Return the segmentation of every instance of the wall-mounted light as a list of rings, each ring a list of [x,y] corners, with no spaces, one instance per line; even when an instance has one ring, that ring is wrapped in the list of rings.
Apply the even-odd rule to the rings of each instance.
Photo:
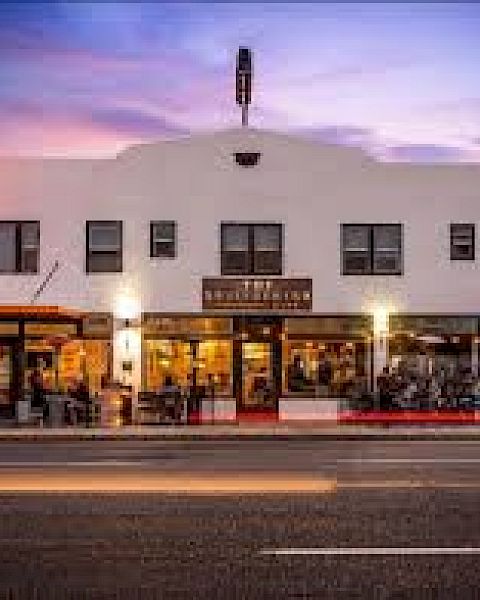
[[[378,339],[382,349],[384,347],[386,338],[388,338],[389,330],[389,309],[383,306],[376,306],[373,311],[373,325],[374,337]]]
[[[116,297],[114,303],[114,316],[125,321],[125,327],[130,327],[131,321],[139,317],[141,313],[141,308],[139,298],[130,290],[121,290]]]
[[[389,326],[388,319],[389,321],[389,310],[385,307],[376,307],[373,311],[373,324],[374,334],[377,336],[384,336],[388,334]]]

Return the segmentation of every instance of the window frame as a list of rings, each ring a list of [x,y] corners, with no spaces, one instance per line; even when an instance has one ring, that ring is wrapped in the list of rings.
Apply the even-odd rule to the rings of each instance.
[[[85,270],[87,274],[106,274],[123,273],[123,220],[86,220],[86,257]],[[90,248],[91,232],[91,226],[96,224],[99,225],[117,225],[119,228],[119,250],[115,251],[108,251],[104,250],[92,252]],[[118,270],[100,271],[91,269],[90,264],[91,256],[98,255],[117,255],[120,254],[120,266]]]
[[[173,259],[177,258],[177,222],[174,220],[170,220],[165,219],[161,220],[150,220],[150,258],[161,259]],[[155,242],[160,240],[154,240],[154,229],[157,224],[167,224],[172,225],[173,229],[173,237],[171,241],[173,246],[173,252],[170,254],[155,254]]]
[[[475,261],[475,245],[476,230],[475,223],[451,222],[450,225],[450,261]],[[469,256],[455,256],[453,251],[457,246],[453,245],[455,233],[454,232],[455,227],[469,227],[471,234],[471,252]]]
[[[0,225],[15,225],[15,270],[0,270],[0,275],[37,275],[40,270],[40,257],[41,241],[40,220],[0,220]],[[37,234],[36,257],[36,266],[35,270],[27,270],[22,268],[24,246],[22,238],[22,231],[23,225],[37,225]]]
[[[404,262],[403,251],[404,247],[403,238],[403,224],[398,222],[390,223],[385,222],[379,223],[349,223],[340,223],[340,246],[341,274],[345,276],[402,276],[404,273]],[[394,271],[380,271],[375,268],[375,229],[383,227],[393,227],[397,227],[400,232],[398,254],[399,252],[399,268]],[[345,253],[349,251],[346,250],[344,240],[345,236],[344,232],[346,227],[360,227],[367,228],[368,232],[368,257],[369,269],[362,272],[357,271],[353,272],[345,269]]]
[[[220,257],[221,267],[220,265],[221,276],[282,276],[284,269],[284,224],[277,222],[241,222],[225,221],[220,223]],[[275,227],[278,232],[279,246],[278,250],[270,251],[276,253],[279,257],[279,267],[265,272],[265,270],[259,271],[256,267],[255,254],[256,256],[255,245],[255,227]],[[246,227],[248,236],[247,261],[247,269],[241,271],[237,270],[228,269],[225,263],[225,255],[229,252],[225,250],[226,233],[227,227]]]

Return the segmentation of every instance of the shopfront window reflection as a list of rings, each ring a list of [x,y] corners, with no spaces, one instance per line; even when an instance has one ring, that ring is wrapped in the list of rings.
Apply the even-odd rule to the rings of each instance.
[[[167,376],[171,377],[175,385],[182,387],[188,387],[192,366],[192,360],[190,343],[186,341],[176,340],[145,340],[146,364],[146,389],[153,392],[157,391],[165,385],[165,380]]]
[[[202,388],[210,388],[213,383],[216,396],[231,394],[232,386],[232,342],[227,340],[218,340],[184,341],[167,339],[163,340],[156,339],[154,340],[145,340],[144,348],[146,369],[145,376],[145,390],[154,392],[159,390],[164,385],[166,376],[170,376],[175,384],[185,389],[192,385],[195,372],[196,385]]]
[[[399,368],[411,373],[423,376],[441,375],[452,377],[473,370],[472,357],[472,345],[473,335],[447,335],[431,334],[413,335],[398,334],[391,337],[389,346],[390,364],[392,368]]]
[[[232,342],[225,340],[208,340],[199,342],[198,346],[197,381],[197,385],[209,387],[209,375],[214,384],[216,394],[221,395],[226,395],[231,394],[232,386],[231,380],[232,362]]]
[[[29,390],[32,374],[35,370],[39,372],[42,379],[42,383],[46,390],[55,391],[62,393],[68,392],[81,380],[85,381],[91,393],[100,393],[102,380],[108,375],[110,345],[108,340],[52,339],[46,338],[25,340],[25,356],[24,387]]]
[[[348,341],[322,341],[286,341],[284,348],[283,388],[285,393],[320,396],[344,396],[349,394],[353,386],[360,385],[364,378],[365,359],[362,344]]]

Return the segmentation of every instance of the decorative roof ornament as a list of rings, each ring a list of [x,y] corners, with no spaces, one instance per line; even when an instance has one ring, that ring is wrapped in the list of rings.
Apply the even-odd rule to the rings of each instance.
[[[236,80],[236,102],[241,106],[242,114],[242,127],[248,127],[248,106],[251,102],[252,88],[252,54],[251,50],[245,47],[239,47],[237,57]],[[260,157],[260,152],[252,151],[234,152],[235,161],[239,165],[245,167],[251,167],[256,165]]]
[[[241,106],[242,112],[242,126],[247,127],[248,125],[248,106],[251,102],[252,80],[252,54],[249,48],[240,47],[237,56],[236,81],[236,102]]]

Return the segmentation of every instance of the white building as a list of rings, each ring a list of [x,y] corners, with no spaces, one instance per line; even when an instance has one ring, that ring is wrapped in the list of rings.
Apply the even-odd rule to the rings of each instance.
[[[475,255],[476,226],[479,219],[480,165],[429,165],[378,163],[358,149],[327,145],[245,127],[218,133],[133,147],[109,160],[37,159],[1,159],[0,164],[0,383],[5,403],[17,398],[38,358],[43,358],[46,372],[55,370],[48,355],[56,346],[59,361],[56,385],[65,385],[82,370],[90,373],[90,385],[98,389],[102,372],[139,390],[155,390],[169,374],[184,386],[193,377],[198,385],[206,385],[208,373],[214,377],[218,407],[232,415],[235,410],[273,407],[283,414],[313,414],[325,407],[324,399],[345,396],[354,381],[372,387],[375,374],[390,360],[424,350],[431,363],[446,361],[453,368],[463,361],[477,369],[477,343],[480,302],[480,261]]]

